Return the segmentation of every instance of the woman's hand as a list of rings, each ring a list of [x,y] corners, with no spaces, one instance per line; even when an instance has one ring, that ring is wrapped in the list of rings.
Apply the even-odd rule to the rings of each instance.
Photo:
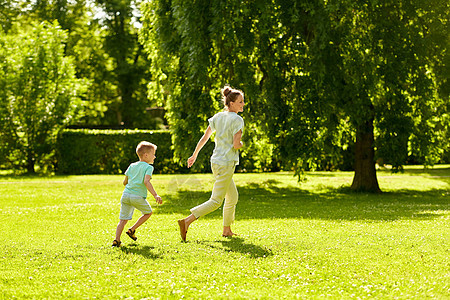
[[[238,150],[239,149],[243,147],[243,144],[241,140],[242,136],[242,130],[240,130],[234,135],[233,140],[233,145],[234,149]]]
[[[195,162],[197,157],[198,156],[194,155],[190,157],[189,157],[187,161],[188,167],[189,169]]]
[[[212,130],[210,126],[208,126],[204,134],[197,144],[197,145],[192,156],[188,158],[187,162],[188,164],[188,168],[190,168],[195,162],[198,154],[202,148],[206,143],[209,139],[212,133]]]

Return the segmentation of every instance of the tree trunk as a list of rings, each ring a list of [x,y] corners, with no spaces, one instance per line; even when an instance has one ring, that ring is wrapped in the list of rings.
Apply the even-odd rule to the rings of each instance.
[[[30,174],[35,174],[35,160],[33,152],[30,150],[28,150],[27,157],[27,165],[26,163],[27,173]]]
[[[373,120],[369,120],[362,125],[357,131],[355,149],[355,172],[351,189],[356,191],[376,193],[380,193],[381,191],[377,180],[374,155],[374,131]]]

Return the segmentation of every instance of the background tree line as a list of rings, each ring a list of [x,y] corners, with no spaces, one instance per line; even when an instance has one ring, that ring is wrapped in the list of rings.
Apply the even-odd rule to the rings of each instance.
[[[147,85],[151,78],[150,71],[150,62],[143,51],[143,47],[138,41],[138,33],[140,25],[140,0],[116,0],[112,1],[96,0],[38,0],[34,1],[14,0],[10,1],[0,0],[0,23],[4,34],[14,36],[22,27],[32,28],[43,22],[52,23],[57,22],[62,30],[66,31],[67,37],[64,41],[64,55],[72,57],[76,73],[76,77],[82,79],[87,89],[82,95],[82,109],[76,121],[80,126],[91,126],[95,125],[135,127],[149,127],[153,126],[145,114],[145,108],[152,104],[147,100]]]
[[[79,127],[136,128],[158,128],[157,124],[146,113],[146,108],[154,105],[147,99],[147,85],[151,78],[149,60],[138,40],[140,1],[128,0],[110,1],[94,0],[38,0],[34,1],[14,0],[0,0],[0,38],[2,45],[0,66],[3,74],[9,75],[0,77],[1,90],[0,119],[2,123],[0,150],[2,154],[1,164],[7,167],[25,168],[30,172],[34,172],[36,164],[45,167],[54,164],[54,153],[55,133],[60,129],[69,125]],[[55,77],[51,75],[60,72],[61,59],[71,60],[67,64],[72,71]],[[62,90],[69,91],[74,94],[69,96],[56,93],[50,84],[40,84],[45,81]],[[43,115],[48,115],[60,120],[47,124]],[[63,102],[74,109],[53,109]]]
[[[351,168],[355,170],[353,189],[379,191],[375,170],[375,160],[392,165],[396,171],[409,162],[431,164],[448,159],[449,140],[449,34],[448,30],[449,4],[442,0],[333,1],[315,0],[290,1],[284,0],[238,1],[201,0],[197,1],[155,0],[142,3],[138,0],[89,0],[72,1],[64,0],[8,1],[0,0],[1,43],[21,44],[24,36],[37,35],[47,27],[51,32],[48,37],[60,34],[60,57],[70,58],[72,85],[73,96],[53,96],[50,102],[70,98],[72,110],[64,109],[65,117],[46,129],[53,133],[67,125],[88,126],[121,126],[127,128],[152,128],[156,126],[145,114],[145,108],[156,105],[165,107],[173,139],[175,160],[184,161],[205,128],[207,117],[220,110],[219,90],[226,82],[245,91],[247,102],[244,116],[247,128],[246,145],[272,158],[271,169],[293,169],[299,174],[306,169]],[[2,164],[26,164],[29,171],[34,170],[34,159],[44,163],[49,150],[35,149],[30,158],[16,159],[21,151],[11,152],[7,148],[31,147],[32,139],[23,140],[24,126],[18,136],[13,133],[22,121],[11,116],[13,107],[23,108],[11,86],[23,91],[14,81],[1,80]],[[46,102],[36,100],[48,98],[51,93],[44,92],[42,97],[28,96],[36,105],[27,105],[30,116]],[[11,54],[2,50],[2,68],[4,75],[18,60],[6,60]],[[27,54],[36,52],[31,48],[22,52],[23,70],[28,68],[25,62],[35,60]],[[347,156],[355,163],[344,167]],[[46,104],[45,113],[57,106]],[[55,60],[50,56],[43,61]]]

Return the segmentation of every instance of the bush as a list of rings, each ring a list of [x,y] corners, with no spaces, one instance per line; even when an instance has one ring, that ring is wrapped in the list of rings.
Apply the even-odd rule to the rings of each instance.
[[[65,129],[58,137],[56,150],[57,154],[56,172],[62,174],[122,174],[131,163],[138,160],[135,149],[139,142],[145,140],[157,145],[156,159],[154,163],[155,173],[169,174],[173,173],[202,172],[211,172],[209,160],[214,148],[214,143],[210,142],[205,145],[192,169],[187,169],[185,164],[181,165],[174,161],[172,148],[172,139],[170,131],[162,130],[126,130],[72,129]],[[245,137],[244,143],[245,147],[242,149],[240,163],[236,170],[238,172],[250,172],[269,171],[273,170],[272,162],[273,148],[261,135],[255,135],[255,130],[253,135]],[[195,149],[186,149],[191,153]]]
[[[64,130],[58,138],[57,145],[57,172],[63,174],[123,174],[130,163],[137,161],[138,158],[135,152],[136,147],[139,142],[145,140],[157,145],[156,159],[154,163],[155,173],[180,173],[185,172],[186,168],[173,162],[173,156],[171,136],[170,131],[130,130],[99,130],[79,129],[77,130]]]

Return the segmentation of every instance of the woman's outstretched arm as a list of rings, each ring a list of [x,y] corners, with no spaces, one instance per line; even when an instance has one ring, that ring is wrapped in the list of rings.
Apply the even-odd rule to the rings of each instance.
[[[188,168],[190,168],[194,163],[200,151],[212,135],[212,130],[210,126],[209,125],[204,134],[201,138],[197,144],[197,145],[192,156],[188,158],[187,164],[188,162]]]

